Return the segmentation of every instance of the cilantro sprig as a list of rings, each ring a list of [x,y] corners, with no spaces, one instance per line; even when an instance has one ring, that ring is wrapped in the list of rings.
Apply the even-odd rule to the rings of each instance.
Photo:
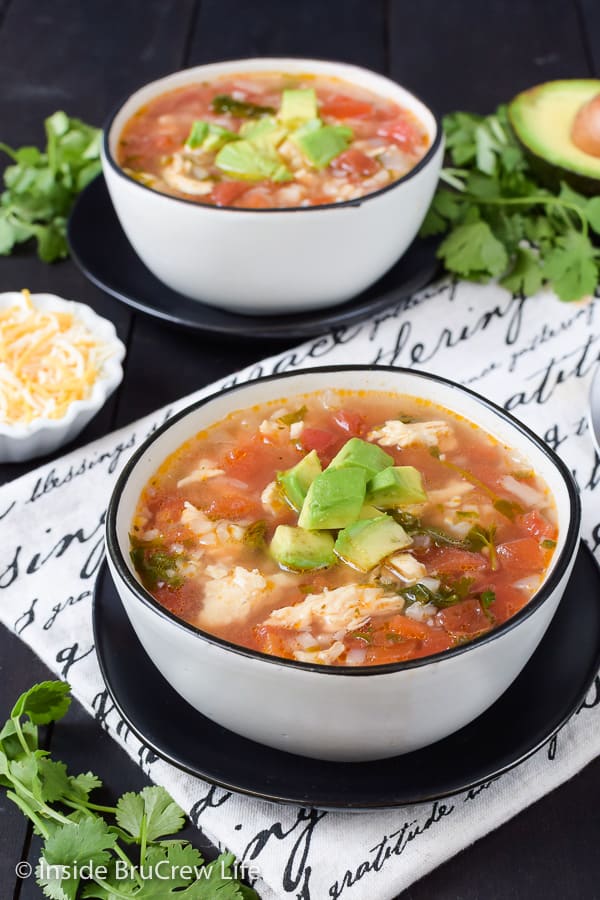
[[[446,234],[438,249],[438,255],[448,271],[468,280],[484,282],[497,278],[510,292],[530,296],[547,283],[563,301],[573,301],[595,292],[600,276],[600,252],[591,239],[593,234],[600,234],[600,197],[586,198],[562,182],[558,193],[541,186],[527,157],[510,128],[506,107],[500,106],[493,115],[485,116],[456,112],[446,116],[443,122],[447,148],[452,165],[442,170],[441,181],[421,230],[422,236]]]
[[[258,900],[256,892],[238,880],[234,854],[223,853],[212,863],[205,863],[199,852],[186,841],[166,837],[181,831],[186,815],[161,786],[148,786],[139,793],[125,793],[114,807],[96,804],[90,800],[90,793],[103,784],[92,772],[71,776],[63,763],[52,759],[39,745],[38,726],[59,720],[70,706],[70,689],[68,683],[51,681],[35,685],[19,697],[0,733],[0,785],[6,788],[6,795],[32,821],[34,830],[44,841],[36,872],[37,881],[46,897],[56,900],[76,900],[81,897],[113,900]]]
[[[15,246],[34,238],[37,242],[38,256],[47,263],[69,256],[66,235],[67,219],[76,196],[100,171],[100,130],[58,111],[45,120],[47,144],[45,153],[32,145],[14,149],[4,143],[0,143],[0,150],[9,156],[13,163],[4,170],[5,190],[0,197],[0,255],[9,255]]]

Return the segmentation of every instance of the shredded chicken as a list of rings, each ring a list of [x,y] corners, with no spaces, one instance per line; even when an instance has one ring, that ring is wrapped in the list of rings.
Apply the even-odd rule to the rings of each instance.
[[[299,630],[309,630],[314,626],[319,630],[329,633],[350,631],[360,627],[374,615],[401,612],[405,600],[399,595],[385,595],[381,588],[350,584],[331,590],[325,589],[322,593],[308,595],[303,601],[294,605],[274,610],[264,624]]]
[[[188,501],[185,500],[180,522],[191,529],[198,538],[200,544],[207,546],[242,541],[246,529],[242,525],[224,520],[214,521],[208,518],[205,514]]]
[[[259,573],[257,569],[250,570],[237,566],[224,574],[221,567],[213,566],[213,576],[205,585],[203,606],[199,616],[199,625],[210,628],[243,621],[269,603],[275,585]]]
[[[414,584],[427,575],[427,570],[425,565],[419,561],[411,553],[398,553],[387,559],[387,566],[406,584]]]
[[[453,430],[446,421],[436,421],[405,423],[398,420],[389,420],[381,427],[370,432],[368,436],[369,440],[376,441],[383,446],[395,446],[399,449],[417,445],[432,447],[438,446],[443,449],[451,449],[456,443]]]
[[[335,641],[332,645],[325,649],[312,650],[294,650],[294,658],[299,661],[306,662],[314,662],[327,665],[332,663],[345,652],[346,648],[344,644],[340,641]]]
[[[180,488],[192,483],[198,483],[225,474],[225,470],[215,467],[213,462],[209,460],[201,460],[193,471],[188,475],[177,482],[177,487]]]

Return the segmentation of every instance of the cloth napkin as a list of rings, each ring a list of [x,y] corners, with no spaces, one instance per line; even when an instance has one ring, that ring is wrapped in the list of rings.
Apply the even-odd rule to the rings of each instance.
[[[475,790],[438,802],[374,813],[327,812],[275,805],[213,787],[161,761],[124,728],[106,692],[97,664],[92,638],[91,601],[94,581],[103,557],[103,518],[115,477],[128,456],[157,424],[192,400],[226,385],[301,367],[350,362],[413,367],[451,377],[489,397],[523,420],[561,454],[573,470],[583,498],[584,537],[597,554],[600,546],[600,459],[593,448],[586,417],[589,383],[600,354],[600,300],[563,304],[547,291],[524,301],[497,287],[442,281],[361,324],[338,329],[250,368],[16,480],[0,489],[0,516],[3,538],[0,547],[0,620],[23,639],[61,677],[70,680],[75,695],[155,781],[166,788],[210,838],[262,872],[256,886],[262,898],[388,900],[436,866],[566,780],[600,753],[600,681],[582,708],[549,745],[509,773]]]

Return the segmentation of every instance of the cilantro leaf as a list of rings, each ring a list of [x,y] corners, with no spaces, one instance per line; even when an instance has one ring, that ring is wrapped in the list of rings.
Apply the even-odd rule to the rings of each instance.
[[[35,685],[19,697],[11,713],[11,719],[19,718],[23,715],[27,715],[32,722],[37,725],[47,724],[63,717],[70,706],[70,687],[68,683],[56,681],[47,681]]]
[[[499,283],[514,294],[530,296],[538,292],[542,286],[543,282],[542,268],[539,260],[532,250],[520,247],[516,251],[514,264],[510,272]]]
[[[437,252],[437,256],[442,259],[449,270],[465,277],[477,279],[482,276],[498,276],[505,270],[508,264],[508,256],[502,243],[495,237],[487,223],[483,221],[477,221],[467,224],[457,225],[442,242]]]
[[[184,812],[171,798],[164,788],[157,786],[145,787],[140,793],[126,793],[118,800],[116,818],[119,826],[137,841],[141,840],[143,819],[145,815],[145,833],[147,841],[152,841],[164,835],[175,833],[183,827],[185,816]]]
[[[36,874],[38,883],[43,889],[47,897],[74,900],[79,886],[79,876],[74,874],[74,870],[83,866],[107,866],[111,858],[109,850],[115,847],[116,838],[109,830],[107,824],[98,816],[86,818],[75,826],[71,824],[59,826],[45,842]],[[60,867],[65,867],[65,874],[71,877],[61,877]]]
[[[4,170],[5,190],[0,199],[0,254],[5,255],[11,253],[15,245],[33,238],[37,239],[38,255],[43,261],[50,262],[67,256],[66,221],[76,196],[100,171],[100,131],[60,111],[45,120],[47,143],[46,152],[27,146],[15,150],[0,142],[0,150],[9,156],[14,163]]]
[[[554,289],[561,300],[568,301],[577,300],[587,295],[594,293],[598,279],[597,255],[588,237],[582,233],[572,229],[557,238],[554,246],[544,257],[544,274],[552,282]]]
[[[585,208],[586,217],[592,229],[598,234],[600,234],[600,196],[596,196],[587,201]]]

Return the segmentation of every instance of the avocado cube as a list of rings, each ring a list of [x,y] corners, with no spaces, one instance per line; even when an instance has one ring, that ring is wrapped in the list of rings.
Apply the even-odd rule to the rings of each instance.
[[[362,508],[359,515],[359,520],[376,518],[382,515],[381,511],[374,506],[367,503],[365,503]]]
[[[295,123],[298,123],[317,118],[318,114],[316,93],[314,89],[290,89],[282,91],[282,101],[279,116],[280,120],[287,125]]]
[[[377,445],[355,437],[347,441],[329,464],[328,469],[337,469],[352,466],[364,469],[368,480],[372,479],[377,473],[394,464],[394,459]]]
[[[390,516],[384,514],[372,519],[360,520],[340,531],[336,540],[334,549],[338,557],[351,566],[363,572],[367,572],[376,566],[385,557],[411,544],[412,540],[402,527]]]
[[[326,532],[311,532],[298,527],[279,525],[276,529],[271,542],[270,548],[271,554],[281,567],[294,571],[303,571],[324,568],[335,564],[337,560],[333,550],[334,544],[333,536]]]
[[[293,177],[277,155],[267,144],[252,142],[246,139],[242,139],[226,143],[215,157],[215,165],[229,176],[243,179],[254,180],[270,179],[276,182],[289,180]]]
[[[316,477],[310,486],[303,504],[298,523],[300,527],[310,530],[343,528],[347,525],[357,520],[364,502],[366,487],[366,474],[364,469],[352,467],[342,469],[326,470]]]
[[[392,508],[404,505],[416,504],[426,502],[427,495],[424,489],[420,472],[414,466],[390,466],[376,474],[368,483],[367,490],[367,502],[377,507],[386,508]]]
[[[301,509],[308,490],[312,482],[322,471],[321,464],[316,450],[313,450],[292,468],[277,474],[277,481],[283,489],[286,499],[291,507],[297,511]]]
[[[312,119],[303,124],[291,137],[309,162],[317,169],[324,169],[337,156],[347,148],[353,136],[352,130],[348,127],[336,125],[324,125],[318,120]]]

